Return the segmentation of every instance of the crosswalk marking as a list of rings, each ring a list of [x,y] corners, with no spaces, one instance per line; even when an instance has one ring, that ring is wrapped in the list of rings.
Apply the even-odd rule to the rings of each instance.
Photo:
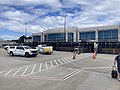
[[[53,67],[53,64],[51,60],[50,62],[52,67]]]
[[[59,58],[58,61],[62,64],[63,64],[60,60]]]
[[[29,67],[28,65],[25,70],[22,74],[21,76],[25,76],[24,75],[28,69]]]
[[[32,75],[34,71],[37,64],[35,64],[31,72]]]
[[[70,62],[72,61],[67,60],[69,59],[64,58],[66,61]]]
[[[67,57],[67,59],[72,61],[72,57]]]
[[[5,75],[7,75],[15,69],[12,69],[8,71]]]
[[[11,76],[14,76],[19,72],[22,67],[21,67]]]
[[[53,61],[56,63],[57,67],[58,65],[58,64],[56,60]]]
[[[68,63],[62,58],[61,60],[65,62],[63,63]]]
[[[41,71],[42,63],[40,63],[39,67],[39,71]]]
[[[85,57],[82,56],[83,57],[81,58],[81,56],[79,56],[75,57],[77,58],[73,60],[72,57],[68,57],[62,58],[59,59],[46,62],[34,64],[33,65],[25,66],[18,68],[11,69],[9,70],[2,71],[1,70],[0,75],[9,76],[18,76],[19,73],[20,76],[24,76],[33,74],[41,71],[46,70],[55,66],[55,67],[58,66],[68,63],[74,61],[78,60],[83,58],[89,57],[92,55],[85,56],[87,55],[84,55]],[[50,64],[49,68],[48,65],[48,64]]]

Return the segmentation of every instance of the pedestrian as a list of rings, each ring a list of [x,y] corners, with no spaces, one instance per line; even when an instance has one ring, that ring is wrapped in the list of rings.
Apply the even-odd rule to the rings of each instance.
[[[114,66],[113,67],[117,66],[115,65],[117,64],[118,75],[118,79],[120,82],[120,52],[115,58],[114,62]]]
[[[76,59],[76,52],[74,51],[73,55],[73,59]]]

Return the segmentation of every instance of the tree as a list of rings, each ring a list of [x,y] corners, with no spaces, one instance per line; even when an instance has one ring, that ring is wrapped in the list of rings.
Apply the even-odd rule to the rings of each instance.
[[[23,37],[22,35],[19,39],[19,43],[24,43],[24,39],[28,38],[27,37],[23,35]]]

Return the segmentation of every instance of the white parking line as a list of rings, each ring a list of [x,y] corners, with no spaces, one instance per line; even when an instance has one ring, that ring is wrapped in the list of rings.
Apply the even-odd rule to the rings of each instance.
[[[24,72],[23,72],[21,76],[23,76],[26,72],[28,70],[29,66],[27,66],[27,67]]]
[[[50,62],[52,67],[53,67],[53,64],[51,60]]]
[[[7,75],[15,69],[12,69],[8,71],[5,75]]]
[[[31,72],[32,75],[34,71],[37,64],[35,64]]]
[[[76,73],[75,72],[79,71],[79,69],[77,69],[72,72],[62,77],[62,79],[63,79],[71,75],[72,74]]]
[[[47,69],[48,69],[47,62],[45,62],[46,68]]]
[[[39,77],[35,76],[31,76],[23,77],[19,76],[13,77],[11,76],[7,77],[9,76],[4,77],[6,76],[0,76],[0,77],[5,78],[20,79],[24,79],[25,81],[25,79],[30,80],[63,80],[61,78],[57,77],[45,77],[37,76]],[[26,76],[26,75],[25,74],[25,76]]]
[[[67,75],[63,77],[62,76],[62,80],[65,80],[70,78],[71,77],[72,77],[80,72],[84,70],[84,68],[82,69],[78,69]]]
[[[21,67],[11,76],[14,76],[19,72],[22,67]]]
[[[41,71],[42,67],[42,63],[40,63],[39,67],[39,71]]]
[[[62,64],[63,64],[60,60],[59,58],[58,61]]]
[[[56,63],[57,67],[58,65],[58,64],[56,60],[53,61]]]
[[[102,69],[109,68],[113,68],[111,67],[86,67],[83,69]]]

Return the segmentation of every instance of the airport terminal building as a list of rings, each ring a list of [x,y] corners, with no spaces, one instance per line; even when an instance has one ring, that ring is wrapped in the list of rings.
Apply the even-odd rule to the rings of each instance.
[[[83,28],[84,29],[80,28],[78,28],[72,27],[74,28],[69,28],[63,29],[65,28],[59,28],[47,30],[39,33],[33,33],[32,36],[32,41],[34,44],[38,44],[45,43],[49,45],[51,45],[55,47],[55,49],[60,50],[65,50],[65,48],[68,50],[73,50],[72,46],[73,47],[78,46],[85,52],[92,52],[97,49],[97,52],[104,53],[116,53],[120,52],[118,50],[120,46],[119,44],[120,40],[120,25],[112,25],[110,26],[101,26],[97,27]]]

